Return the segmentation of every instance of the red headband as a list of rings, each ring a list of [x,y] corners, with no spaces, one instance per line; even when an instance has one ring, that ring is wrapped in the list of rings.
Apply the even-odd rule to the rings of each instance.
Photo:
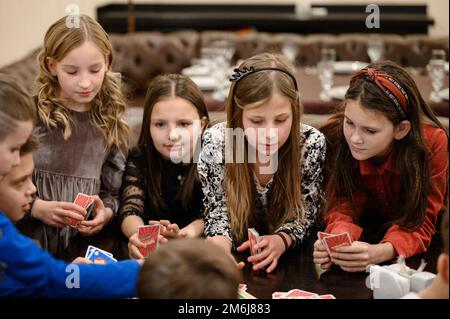
[[[408,96],[406,92],[394,78],[385,72],[370,68],[366,68],[359,71],[352,76],[351,82],[357,78],[364,76],[365,79],[374,83],[384,92],[387,97],[391,99],[400,114],[403,118],[407,118],[407,114]]]

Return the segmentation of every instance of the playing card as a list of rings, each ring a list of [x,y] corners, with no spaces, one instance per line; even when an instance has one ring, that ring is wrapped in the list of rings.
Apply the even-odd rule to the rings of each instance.
[[[329,254],[330,253],[331,255],[331,250],[333,250],[337,248],[338,247],[344,246],[348,246],[352,244],[352,241],[348,233],[349,232],[345,232],[340,234],[328,236],[323,238],[322,240]]]
[[[113,254],[109,252],[103,250],[97,247],[90,245],[89,245],[86,251],[85,258],[89,259],[94,251],[97,250],[104,252],[105,254],[111,256],[109,257],[113,257]]]
[[[140,226],[138,229],[138,238],[139,240],[148,245],[145,247],[139,248],[140,253],[145,257],[146,257],[153,251],[158,247],[158,238],[160,233],[160,229],[161,225],[159,224],[153,224],[155,225],[150,225]]]
[[[255,250],[254,247],[260,240],[260,237],[258,232],[253,228],[248,228],[248,237],[250,245],[250,251],[251,255],[254,255],[259,253],[261,249]]]
[[[246,291],[240,290],[239,288],[238,293],[238,299],[257,299],[256,297]]]
[[[324,238],[330,236],[334,235],[333,234],[319,231],[317,234],[318,239],[322,240]]]
[[[317,294],[310,292],[298,289],[292,289],[284,295],[284,298],[289,299],[302,299],[314,297],[318,296]]]
[[[94,201],[90,196],[82,193],[78,193],[74,201],[74,203],[86,209],[91,205]],[[75,228],[79,225],[80,221],[72,218],[67,218],[68,222],[70,226]]]
[[[116,259],[112,257],[113,256],[104,251],[95,247],[87,258],[87,259],[91,260],[93,263],[98,264],[104,264],[116,262],[118,261]]]
[[[316,298],[319,299],[337,299],[333,296],[335,295],[329,294],[325,294],[327,295],[320,295]],[[314,299],[316,299],[315,297]]]
[[[247,289],[247,285],[245,284],[241,284],[243,283],[239,284],[239,290],[246,291]]]
[[[285,296],[286,292],[275,292],[273,293],[272,294],[272,299],[284,299],[284,294]]]

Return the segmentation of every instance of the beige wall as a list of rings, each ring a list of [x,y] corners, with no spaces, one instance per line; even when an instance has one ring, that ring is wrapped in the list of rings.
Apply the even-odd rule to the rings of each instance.
[[[95,17],[96,13],[96,7],[108,3],[126,3],[126,0],[13,0],[0,0],[0,42],[2,45],[2,50],[0,50],[0,67],[21,58],[41,43],[45,32],[50,25],[52,23],[65,14],[65,10],[66,6],[72,3],[77,4],[80,8],[81,13],[87,14]],[[448,35],[449,25],[449,0],[409,0],[403,2],[412,3],[428,3],[428,12],[435,20],[435,26],[430,29],[430,35]],[[199,3],[264,3],[273,4],[275,0],[226,0],[222,1],[202,0],[134,0],[135,3],[178,3],[182,2]],[[370,2],[358,0],[341,0],[338,2],[353,3],[395,3],[400,1],[388,0],[379,0]],[[330,0],[310,0],[311,3],[315,3],[336,2]],[[295,0],[277,0],[276,3],[295,3]]]

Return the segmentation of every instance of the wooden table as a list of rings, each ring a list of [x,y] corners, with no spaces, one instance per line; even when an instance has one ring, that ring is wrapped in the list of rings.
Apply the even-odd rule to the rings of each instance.
[[[277,267],[271,274],[267,274],[263,271],[253,272],[247,262],[244,271],[244,281],[247,285],[247,291],[258,298],[270,299],[274,291],[287,291],[296,288],[322,294],[333,294],[336,298],[357,299],[372,299],[372,291],[365,287],[365,281],[369,273],[348,273],[335,266],[330,270],[324,273],[318,278],[315,266],[312,261],[313,244],[316,239],[316,231],[314,230],[309,237],[302,245],[300,249],[292,251],[282,256]],[[127,241],[117,225],[110,225],[98,235],[91,237],[83,237],[79,236],[63,258],[69,262],[78,256],[84,256],[88,245],[92,245],[111,252],[118,259],[126,259],[128,255]],[[442,244],[438,233],[432,241],[427,253],[407,259],[407,265],[415,269],[419,266],[421,257],[425,259],[427,266],[425,270],[435,273],[437,260],[442,248]],[[237,260],[246,260],[246,254],[235,254]]]

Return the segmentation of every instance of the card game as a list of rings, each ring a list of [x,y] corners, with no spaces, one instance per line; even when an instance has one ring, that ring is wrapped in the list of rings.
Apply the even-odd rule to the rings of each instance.
[[[88,210],[94,202],[94,199],[90,196],[82,193],[78,193],[74,201],[74,203],[82,207],[88,211]],[[69,225],[74,228],[77,228],[80,222],[79,221],[72,218],[67,218]],[[89,215],[85,216],[85,220],[90,217],[88,216]]]
[[[94,246],[89,245],[85,255],[85,258],[91,261],[95,264],[105,264],[115,262],[118,260],[114,258],[112,254],[108,252]]]
[[[150,225],[140,226],[138,229],[138,239],[146,245],[145,247],[140,247],[139,250],[144,257],[146,257],[152,252],[157,249],[158,245],[158,240],[160,232],[161,225],[159,224],[153,224],[155,225]]]
[[[303,290],[297,289],[291,289],[290,291],[286,292],[274,292],[272,295],[272,299],[337,299],[331,294],[319,295],[315,293]]]
[[[253,255],[257,254],[261,251],[259,249],[255,249],[254,246],[260,241],[260,237],[258,232],[253,228],[248,228],[248,237],[250,245],[250,254]]]
[[[329,235],[331,234],[326,235],[322,238],[322,242],[330,255],[332,253],[330,252],[338,247],[344,246],[348,246],[352,244],[352,241],[347,231],[343,233],[334,235],[336,234]]]

